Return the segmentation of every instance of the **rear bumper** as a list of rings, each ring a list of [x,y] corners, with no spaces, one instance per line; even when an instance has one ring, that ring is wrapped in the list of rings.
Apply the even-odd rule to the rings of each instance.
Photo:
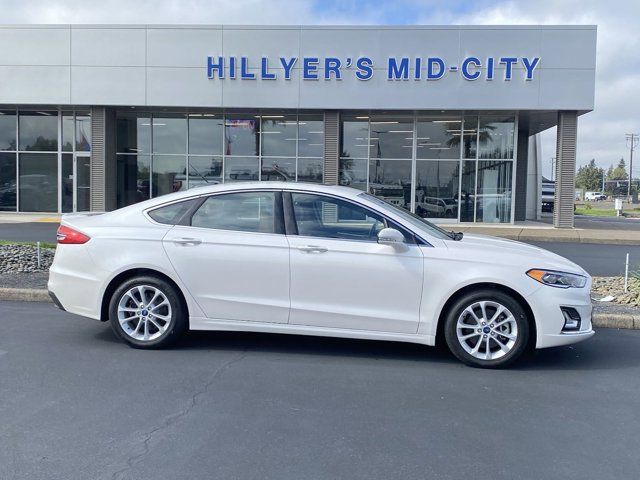
[[[66,311],[64,307],[57,297],[53,292],[49,290],[48,293],[54,304],[60,309],[64,311]]]
[[[53,263],[49,271],[49,278],[47,287],[50,295],[56,305],[65,311],[95,319],[100,319],[100,292],[104,281],[96,275],[96,270],[90,257],[84,245],[58,245]]]

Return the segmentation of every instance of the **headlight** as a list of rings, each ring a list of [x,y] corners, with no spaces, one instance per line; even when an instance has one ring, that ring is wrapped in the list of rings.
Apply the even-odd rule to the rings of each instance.
[[[561,288],[581,288],[586,285],[587,279],[585,276],[563,272],[548,270],[533,269],[526,272],[528,276],[543,284]]]

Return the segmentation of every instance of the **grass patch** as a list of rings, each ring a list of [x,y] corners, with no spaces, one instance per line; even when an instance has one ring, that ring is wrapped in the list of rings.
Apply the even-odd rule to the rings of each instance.
[[[617,212],[613,209],[596,209],[576,208],[575,214],[579,215],[600,216],[615,217]]]
[[[34,242],[22,242],[14,241],[0,240],[0,245],[23,245],[36,247],[38,243]],[[42,248],[55,249],[57,244],[53,243],[45,242],[40,242],[41,249]]]

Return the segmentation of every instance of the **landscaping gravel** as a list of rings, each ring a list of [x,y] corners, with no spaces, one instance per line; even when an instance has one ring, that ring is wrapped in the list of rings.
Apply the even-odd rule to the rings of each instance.
[[[37,253],[37,247],[30,245],[11,244],[9,245],[0,245],[0,274],[11,274],[41,272],[47,272],[53,260],[55,250],[47,248],[40,248],[41,258],[40,268],[38,268]]]
[[[626,305],[636,307],[640,307],[640,280],[631,276],[628,280],[628,292],[624,291],[624,277],[594,277],[591,294],[594,299],[598,300],[607,296],[614,296],[613,302],[602,302],[605,303],[614,303],[622,305]]]

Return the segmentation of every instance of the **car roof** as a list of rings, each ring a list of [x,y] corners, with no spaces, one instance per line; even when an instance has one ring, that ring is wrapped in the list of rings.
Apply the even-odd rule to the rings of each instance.
[[[274,190],[303,191],[313,193],[319,193],[332,194],[346,198],[354,198],[363,192],[353,188],[341,186],[299,182],[269,181],[257,182],[237,182],[221,184],[198,186],[187,190],[164,195],[140,202],[127,207],[122,208],[116,211],[130,210],[145,210],[157,206],[185,199],[197,197],[212,194],[230,192],[264,190]]]

